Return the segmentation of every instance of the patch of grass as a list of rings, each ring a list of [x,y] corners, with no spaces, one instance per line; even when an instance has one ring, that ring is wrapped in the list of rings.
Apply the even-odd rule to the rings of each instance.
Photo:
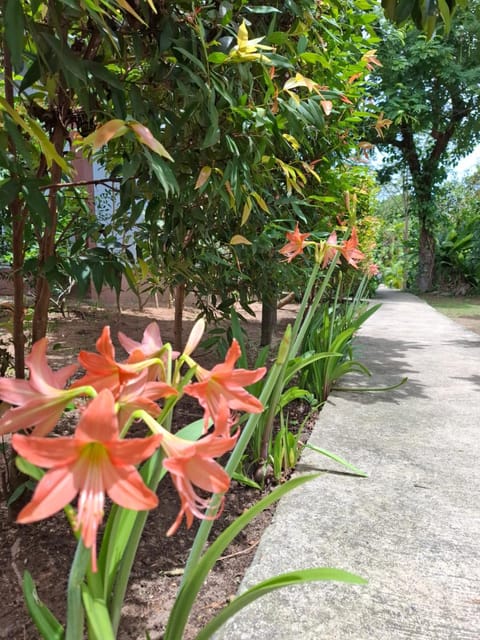
[[[439,312],[468,329],[480,335],[480,296],[460,297],[429,294],[425,294],[420,297]]]
[[[447,296],[431,294],[425,294],[420,297],[440,312],[449,317],[455,318],[462,317],[478,317],[480,320],[480,296],[469,297],[451,296]]]

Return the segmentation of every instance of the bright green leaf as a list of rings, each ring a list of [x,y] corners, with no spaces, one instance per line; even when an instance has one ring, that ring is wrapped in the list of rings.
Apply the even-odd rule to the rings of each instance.
[[[31,617],[37,629],[44,640],[62,640],[64,637],[64,630],[62,626],[45,604],[40,599],[37,593],[35,584],[31,575],[28,571],[25,571],[23,578],[23,592],[26,606]]]

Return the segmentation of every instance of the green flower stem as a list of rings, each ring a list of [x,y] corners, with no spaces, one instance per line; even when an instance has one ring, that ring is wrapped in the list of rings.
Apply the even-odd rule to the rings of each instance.
[[[270,405],[277,386],[282,380],[286,364],[299,350],[308,327],[312,320],[319,303],[325,291],[336,264],[336,260],[333,260],[312,303],[307,311],[308,301],[315,285],[320,267],[320,263],[316,262],[311,272],[292,332],[291,341],[284,338],[279,348],[277,359],[268,373],[266,380],[259,399],[266,408]],[[248,419],[236,445],[225,467],[226,472],[231,476],[237,468],[263,414],[251,414]],[[213,525],[213,520],[203,520],[200,525],[194,541],[185,567],[182,584],[187,580],[189,573],[197,565]],[[212,496],[211,511],[215,512],[220,503],[220,496]]]
[[[91,561],[91,551],[85,548],[81,538],[78,542],[75,554],[70,571],[67,592],[67,622],[66,627],[65,640],[83,640],[84,622],[84,610],[82,600],[82,587],[89,562]]]
[[[307,306],[313,289],[315,285],[320,268],[320,262],[315,262],[304,292],[300,306],[296,316],[295,322],[293,328],[292,333],[294,340],[298,333],[300,326],[303,322]]]
[[[148,515],[148,510],[142,512],[138,512],[129,538],[129,542],[126,548],[119,566],[119,570],[116,578],[109,609],[112,627],[116,637],[121,616],[121,612],[132,568],[144,528]]]
[[[225,469],[230,478],[238,466],[242,456],[257,426],[262,414],[250,414],[250,415],[242,431],[235,447],[230,456]],[[185,568],[182,580],[182,585],[189,575],[189,572],[195,568],[201,556],[204,547],[213,524],[213,520],[203,520],[200,525],[192,546]],[[268,373],[265,383],[259,398],[263,405],[267,406],[270,398],[275,387],[278,378],[286,360],[284,356],[285,350],[280,345],[279,352],[279,356]],[[221,497],[218,495],[213,495],[209,513],[215,513],[219,506]]]
[[[264,465],[268,456],[268,447],[273,431],[275,417],[279,400],[285,385],[285,373],[290,359],[291,339],[291,328],[289,325],[285,332],[284,337],[279,349],[279,355],[281,363],[281,367],[276,378],[275,386],[272,391],[266,411],[266,417],[261,440],[260,455],[260,465]]]
[[[81,395],[85,395],[90,397],[95,398],[98,394],[94,387],[89,385],[84,386],[71,388],[68,391],[72,393],[72,399],[77,397]]]
[[[134,525],[128,538],[128,541],[119,564],[109,608],[110,616],[113,630],[116,636],[120,620],[123,603],[131,571],[149,512],[147,511],[141,511],[136,514]],[[146,485],[155,492],[163,475],[163,470],[162,461],[163,455],[161,451],[157,451],[146,463],[142,469],[141,473]],[[125,509],[120,509],[118,514],[129,511]]]
[[[291,351],[291,357],[294,357],[299,352],[305,336],[308,330],[327,287],[329,283],[338,260],[338,252],[337,254],[337,258],[332,261],[322,281],[321,285],[318,289],[312,302],[306,314],[301,322],[296,321],[293,330],[293,343]],[[308,303],[309,287],[307,286],[302,305]],[[310,277],[308,285],[312,285],[310,288],[310,293],[314,284],[311,282],[316,274],[314,269]]]

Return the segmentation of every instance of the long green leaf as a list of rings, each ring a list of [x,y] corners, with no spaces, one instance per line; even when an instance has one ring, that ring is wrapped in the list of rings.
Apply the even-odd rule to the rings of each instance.
[[[65,173],[70,174],[71,169],[66,162],[63,157],[58,154],[54,146],[40,126],[32,119],[28,117],[22,118],[9,104],[6,99],[0,96],[0,107],[9,114],[16,123],[19,126],[36,140],[40,146],[49,167],[54,162],[60,166]]]
[[[401,381],[393,385],[384,387],[335,387],[335,392],[351,392],[355,393],[362,392],[382,392],[394,390],[405,384],[408,380],[408,377],[403,377]]]
[[[271,493],[254,505],[238,518],[224,531],[218,536],[198,562],[189,572],[180,589],[170,614],[163,640],[182,640],[184,629],[193,604],[197,595],[209,572],[223,552],[234,538],[242,531],[253,518],[266,508],[278,500],[289,491],[320,475],[315,474],[295,478],[278,487]]]
[[[356,474],[362,477],[368,477],[368,475],[341,457],[322,448],[316,446],[309,443],[307,443],[303,446],[312,450],[331,459],[345,467]]]
[[[230,618],[243,608],[255,600],[277,589],[313,581],[334,581],[355,584],[366,584],[368,581],[356,575],[339,569],[331,568],[311,568],[282,574],[259,583],[236,598],[226,607],[212,620],[207,624],[197,636],[195,640],[207,640]]]
[[[64,628],[48,608],[40,599],[37,593],[35,584],[31,575],[28,571],[25,571],[23,578],[23,592],[26,605],[29,613],[33,621],[41,636],[45,640],[62,640],[64,636]]]
[[[371,376],[370,371],[363,364],[358,361],[351,360],[347,360],[336,365],[329,375],[328,381],[332,383],[343,376],[352,371],[362,372],[364,375]]]
[[[89,640],[115,640],[115,636],[113,631],[107,606],[104,600],[100,598],[94,598],[86,586],[82,586],[82,597],[88,624],[89,632]]]
[[[287,384],[294,376],[297,372],[319,360],[336,357],[342,357],[341,353],[334,351],[333,352],[311,353],[309,352],[289,361],[286,372],[285,384]]]
[[[45,472],[41,469],[20,456],[15,457],[15,463],[18,469],[24,474],[29,476],[38,481],[42,478]]]
[[[70,571],[67,592],[67,620],[65,640],[83,640],[84,618],[84,610],[82,602],[82,587],[90,558],[91,554],[90,550],[85,548],[81,539],[78,542],[73,562]]]

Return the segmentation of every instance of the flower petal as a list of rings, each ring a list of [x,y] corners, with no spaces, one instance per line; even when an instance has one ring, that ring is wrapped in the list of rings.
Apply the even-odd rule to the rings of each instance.
[[[34,522],[49,517],[71,502],[79,490],[74,483],[74,478],[71,471],[67,466],[49,470],[39,482],[36,488],[31,501],[22,509],[17,518],[17,522],[22,523],[27,523]]]
[[[12,446],[19,454],[35,465],[46,468],[61,465],[63,466],[68,465],[75,459],[78,454],[78,447],[73,438],[69,437],[48,438],[42,437],[27,436],[19,434],[14,434],[12,438]]]
[[[69,400],[60,398],[57,402],[45,403],[42,404],[42,399],[38,400],[38,393],[37,398],[22,406],[13,408],[7,411],[0,420],[0,435],[3,435],[30,428],[35,427],[34,433],[39,436],[43,436],[52,431],[62,414],[65,407]]]
[[[75,438],[83,442],[95,441],[105,443],[118,439],[119,432],[118,425],[118,420],[115,411],[115,401],[112,392],[108,389],[104,389],[92,400],[83,413],[80,418],[75,434]]]
[[[30,372],[29,384],[37,391],[46,395],[51,395],[53,389],[63,389],[67,381],[75,372],[79,368],[75,364],[66,366],[55,372],[49,367],[46,356],[47,346],[48,343],[47,338],[42,338],[34,343],[31,351],[25,360]]]
[[[158,497],[145,485],[141,476],[135,468],[107,466],[105,465],[102,470],[107,494],[116,503],[125,508],[135,510],[148,510],[154,508],[158,505]]]
[[[227,491],[230,485],[230,479],[228,475],[222,467],[217,462],[210,458],[204,458],[194,457],[186,462],[185,467],[188,477],[192,483],[202,489],[211,493],[223,493]]]
[[[267,371],[265,367],[261,367],[251,371],[244,369],[237,369],[231,372],[230,377],[231,382],[242,387],[251,385],[259,380],[264,376]]]
[[[162,434],[158,434],[144,438],[135,438],[127,440],[120,440],[109,443],[108,448],[111,461],[115,466],[126,465],[135,465],[151,456],[160,445],[163,438]]]
[[[33,389],[32,388],[29,381],[20,379],[6,378],[0,378],[0,399],[10,404],[18,405],[22,405],[24,404],[34,397],[38,397],[38,392]]]

